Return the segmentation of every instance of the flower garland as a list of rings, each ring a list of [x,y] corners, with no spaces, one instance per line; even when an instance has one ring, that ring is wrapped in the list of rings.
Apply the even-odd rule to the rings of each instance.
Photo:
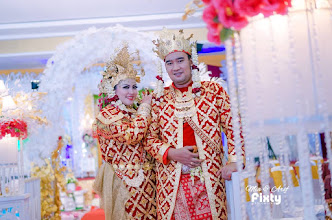
[[[99,101],[98,107],[99,105],[100,110],[108,105],[111,105],[121,110],[122,112],[131,116],[135,113],[137,108],[137,104],[136,100],[135,100],[132,108],[128,107],[122,103],[122,102],[118,97],[117,95],[112,96],[114,97],[108,98],[106,94],[102,93],[100,93],[99,96],[100,97],[98,103]]]
[[[156,88],[155,92],[157,101],[158,103],[160,100],[161,96],[163,96],[163,90],[164,86],[163,73],[161,61],[159,61],[158,64],[158,72],[157,70],[158,75],[156,77],[157,81]]]
[[[207,37],[209,41],[219,45],[233,35],[234,31],[239,31],[243,28],[249,24],[249,18],[262,14],[265,18],[275,14],[279,14],[283,15],[287,14],[289,6],[291,8],[291,0],[253,0],[249,1],[247,0],[202,0],[202,2],[198,0],[194,0],[193,3],[198,8],[204,7],[203,15],[202,17],[204,21],[207,25],[208,33]],[[193,14],[195,9],[190,9],[186,8],[184,17],[182,18],[186,19],[187,15]]]
[[[205,180],[203,172],[201,166],[197,166],[199,167],[196,167],[190,170],[190,177],[191,175],[192,184],[194,184],[195,178],[195,176],[199,178],[202,184],[203,183],[204,183]]]
[[[198,57],[196,47],[192,47],[192,63],[193,61],[192,70],[192,79],[193,83],[192,88],[192,92],[194,97],[192,98],[199,97],[200,97],[201,91],[201,86],[200,75],[199,68],[197,66],[199,65],[198,61]]]
[[[17,119],[7,119],[0,122],[0,140],[8,134],[12,137],[16,137],[20,139],[26,139],[27,137],[27,124],[23,120]]]

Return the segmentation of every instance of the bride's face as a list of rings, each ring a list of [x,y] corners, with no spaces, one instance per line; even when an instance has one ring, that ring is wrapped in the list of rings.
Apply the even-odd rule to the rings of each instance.
[[[118,97],[123,104],[127,106],[128,106],[132,105],[138,94],[136,81],[133,79],[124,79],[126,80],[121,80],[116,86],[115,92]]]

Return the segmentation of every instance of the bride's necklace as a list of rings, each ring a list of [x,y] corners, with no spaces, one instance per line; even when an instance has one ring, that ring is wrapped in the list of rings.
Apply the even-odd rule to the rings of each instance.
[[[130,117],[134,117],[134,113],[136,113],[136,111],[133,107],[129,107],[129,108],[125,105],[122,103],[120,99],[116,100],[118,101],[112,101],[111,104],[112,105],[117,108],[121,110],[124,114],[128,114]]]

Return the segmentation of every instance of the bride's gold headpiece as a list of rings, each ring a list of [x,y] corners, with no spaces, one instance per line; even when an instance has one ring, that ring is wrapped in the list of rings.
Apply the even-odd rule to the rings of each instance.
[[[139,51],[137,50],[133,53],[129,53],[127,44],[124,45],[117,53],[115,57],[110,59],[106,64],[106,70],[102,73],[103,79],[99,87],[101,93],[107,93],[110,95],[112,95],[114,87],[122,80],[127,79],[133,79],[137,81],[135,82],[140,82],[140,77],[143,77],[145,74],[144,70],[141,66],[141,63],[139,55]],[[137,70],[140,68],[140,71]]]

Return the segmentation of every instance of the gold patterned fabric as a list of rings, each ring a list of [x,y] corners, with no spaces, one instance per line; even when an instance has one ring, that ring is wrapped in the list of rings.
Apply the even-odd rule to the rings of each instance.
[[[130,198],[130,194],[122,180],[117,177],[111,165],[105,162],[100,168],[93,187],[96,192],[100,195],[101,201],[100,206],[104,209],[105,213],[105,220],[114,220],[112,219],[124,220],[129,219],[125,210],[125,205],[126,201]]]
[[[107,210],[108,213],[117,214],[122,218],[111,218],[114,219],[122,219],[124,209],[126,216],[124,219],[156,219],[155,188],[155,181],[154,160],[149,154],[144,151],[142,143],[147,131],[150,121],[150,117],[145,110],[149,110],[144,105],[138,109],[137,114],[128,113],[112,105],[109,105],[102,109],[97,118],[94,124],[94,131],[97,136],[101,148],[102,156],[107,165],[104,165],[104,174],[100,174],[96,184],[102,182],[104,187],[108,190],[108,193],[103,195],[113,198],[111,200],[105,200],[104,206],[113,211]],[[127,195],[122,209],[115,209],[114,201],[117,201],[116,198],[119,194]],[[107,178],[110,174],[113,178]],[[109,201],[112,204],[105,204]]]
[[[195,123],[194,129],[196,142],[200,159],[205,159],[201,166],[202,168],[210,206],[213,219],[227,219],[226,200],[225,185],[224,180],[219,178],[216,174],[223,167],[222,160],[224,153],[222,147],[222,130],[226,134],[228,141],[228,149],[229,161],[234,161],[235,156],[232,120],[230,109],[230,103],[228,95],[220,85],[214,82],[202,82],[201,93],[201,97],[193,96],[189,87],[187,92],[182,93],[172,87],[166,87],[164,91],[164,96],[152,104],[152,122],[149,128],[147,139],[147,144],[145,148],[151,155],[157,159],[156,165],[157,177],[157,213],[158,219],[167,220],[171,219],[174,209],[180,181],[182,164],[172,161],[165,166],[162,159],[165,152],[169,147],[178,148],[183,147],[183,123],[186,121],[191,123]],[[189,100],[192,96],[193,101]]]

